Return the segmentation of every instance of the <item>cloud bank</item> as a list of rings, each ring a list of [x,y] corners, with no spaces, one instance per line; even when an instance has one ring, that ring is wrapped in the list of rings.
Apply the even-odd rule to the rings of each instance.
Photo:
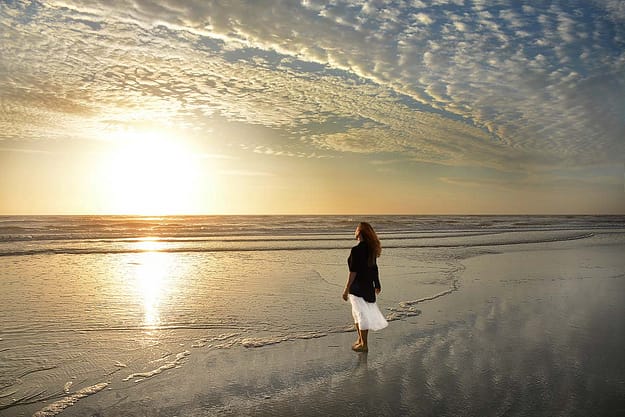
[[[270,1],[236,2],[115,0],[101,3],[89,1],[10,2],[0,10],[0,139],[14,141],[75,137],[101,139],[114,134],[119,127],[156,122],[200,132],[215,118],[273,129],[291,140],[265,148],[249,146],[259,152],[292,156],[329,156],[342,153],[397,154],[409,160],[449,165],[473,165],[516,171],[623,163],[625,128],[625,10],[621,1],[564,1],[528,2],[464,0],[453,1]]]

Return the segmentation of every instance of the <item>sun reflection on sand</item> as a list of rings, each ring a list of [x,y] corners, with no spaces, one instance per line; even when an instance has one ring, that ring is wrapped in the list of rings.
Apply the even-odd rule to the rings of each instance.
[[[146,251],[138,254],[138,264],[135,275],[136,283],[136,291],[142,302],[144,311],[143,324],[147,329],[155,330],[161,323],[160,310],[160,306],[164,295],[168,290],[171,285],[170,273],[172,268],[171,259],[166,253],[158,252],[158,249],[162,247],[160,242],[153,240],[141,241],[142,248]]]

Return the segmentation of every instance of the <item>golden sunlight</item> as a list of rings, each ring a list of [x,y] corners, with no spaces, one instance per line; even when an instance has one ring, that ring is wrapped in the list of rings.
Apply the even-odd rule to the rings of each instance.
[[[159,308],[161,299],[169,283],[168,278],[170,272],[171,266],[167,255],[159,252],[144,252],[139,255],[140,263],[136,275],[136,291],[143,304],[144,316],[143,325],[149,328],[154,328],[158,326],[160,322],[160,313]]]
[[[141,239],[136,242],[135,248],[140,251],[145,252],[156,252],[165,248],[165,244],[156,237],[147,237]]]
[[[109,188],[107,198],[110,212],[117,214],[159,215],[172,214],[187,214],[197,210],[195,198],[197,183],[199,176],[199,167],[191,149],[187,147],[180,141],[174,141],[157,133],[133,132],[113,153],[108,161],[106,175]]]

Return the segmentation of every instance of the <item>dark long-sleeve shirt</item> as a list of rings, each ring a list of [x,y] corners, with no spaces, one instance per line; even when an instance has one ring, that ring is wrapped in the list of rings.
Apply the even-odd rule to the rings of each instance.
[[[381,288],[379,278],[378,268],[374,257],[373,265],[369,266],[368,261],[368,246],[366,242],[362,241],[352,248],[348,261],[349,271],[357,274],[349,289],[349,293],[362,298],[368,302],[376,302],[375,288]]]

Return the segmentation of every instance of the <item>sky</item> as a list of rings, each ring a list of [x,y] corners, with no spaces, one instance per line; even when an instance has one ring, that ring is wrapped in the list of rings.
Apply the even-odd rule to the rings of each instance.
[[[497,0],[409,1],[205,1],[201,0],[19,1],[0,0],[0,214],[625,214],[625,2],[620,0],[512,1]]]

